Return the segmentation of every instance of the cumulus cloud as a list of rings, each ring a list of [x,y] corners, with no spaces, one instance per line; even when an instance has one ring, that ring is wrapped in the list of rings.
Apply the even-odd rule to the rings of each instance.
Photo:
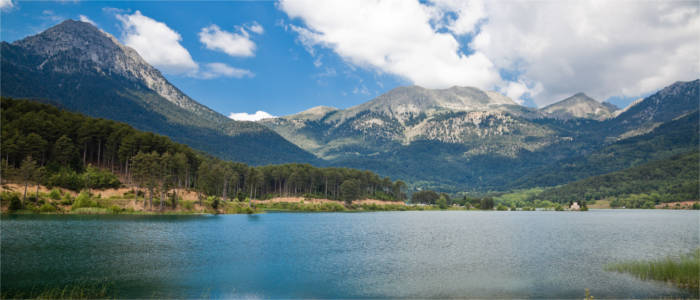
[[[11,0],[0,0],[0,10],[4,11],[8,11],[14,8],[15,6],[14,2]]]
[[[258,111],[253,114],[249,114],[244,112],[240,113],[230,113],[229,118],[240,121],[257,121],[263,119],[272,118],[276,118],[276,116],[274,116],[266,112],[262,111]]]
[[[700,75],[700,46],[697,35],[700,30],[700,9],[695,1],[522,1],[504,0],[486,1],[430,0],[423,3],[416,1],[337,1],[284,0],[277,6],[294,21],[298,19],[303,24],[289,24],[286,28],[297,33],[299,42],[313,55],[319,47],[330,49],[347,61],[355,65],[401,76],[416,84],[431,88],[441,88],[453,85],[464,85],[497,90],[521,102],[524,98],[532,98],[539,107],[564,98],[582,91],[600,100],[614,96],[636,97],[656,90],[678,80],[692,80]],[[457,38],[466,37],[467,42],[459,43]],[[510,74],[503,79],[499,74]]]
[[[196,72],[198,68],[198,64],[193,60],[189,52],[179,43],[182,39],[180,34],[168,27],[165,23],[159,22],[146,16],[142,15],[140,11],[137,11],[132,14],[118,14],[116,15],[123,25],[123,33],[122,38],[125,44],[133,48],[148,62],[166,73],[179,74]]]
[[[483,1],[479,0],[431,0],[434,6],[426,8],[432,11],[434,22],[437,28],[445,28],[457,35],[462,35],[474,32],[479,22],[486,18],[486,14]]]
[[[501,81],[497,70],[485,54],[477,51],[467,55],[460,50],[460,45],[453,34],[439,30],[440,26],[462,31],[473,25],[474,21],[458,21],[464,19],[459,18],[440,21],[442,25],[434,26],[436,19],[444,19],[445,15],[436,12],[437,6],[428,6],[415,1],[379,1],[369,0],[347,1],[285,1],[279,3],[278,7],[291,18],[303,21],[303,25],[290,24],[288,28],[298,34],[299,41],[314,55],[314,47],[323,47],[331,49],[347,61],[355,65],[401,76],[419,85],[430,88],[442,88],[454,85],[466,85],[484,88],[490,88]],[[445,7],[451,6],[448,2]]]
[[[699,75],[700,49],[697,35],[700,30],[700,18],[697,2],[642,2],[603,1],[509,2],[489,2],[487,8],[488,20],[475,40],[474,48],[486,54],[502,69],[518,69],[522,72],[520,78],[540,83],[543,88],[541,93],[535,98],[537,104],[544,105],[561,99],[580,90],[600,100],[613,96],[635,97],[653,91],[678,80],[689,80]]]
[[[207,49],[223,52],[231,56],[237,57],[247,57],[254,56],[256,45],[250,38],[249,34],[244,28],[239,28],[237,33],[230,32],[222,30],[216,25],[211,25],[200,30],[199,37],[201,42],[205,45]],[[262,33],[262,26],[256,24],[250,27],[250,31]]]
[[[255,21],[252,25],[248,26],[248,29],[253,32],[257,34],[262,34],[264,33],[264,29],[261,25],[256,22]]]
[[[196,77],[204,79],[208,79],[222,77],[242,78],[245,77],[253,77],[254,75],[251,71],[237,68],[229,66],[223,63],[209,63],[205,65],[205,69],[197,73]]]
[[[92,24],[93,26],[97,26],[97,24],[86,16],[84,15],[79,15],[79,19],[80,21]]]

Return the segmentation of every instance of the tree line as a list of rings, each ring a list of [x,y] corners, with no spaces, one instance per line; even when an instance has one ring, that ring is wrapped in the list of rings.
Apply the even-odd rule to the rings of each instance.
[[[137,186],[148,192],[147,200],[152,207],[153,198],[165,199],[169,197],[173,200],[169,205],[177,206],[177,189],[187,189],[197,191],[202,197],[215,196],[223,200],[266,199],[278,196],[299,196],[350,201],[363,198],[369,198],[391,201],[403,201],[405,184],[401,181],[393,181],[387,177],[381,177],[373,172],[344,168],[320,168],[305,164],[292,164],[257,166],[249,166],[244,163],[225,161],[197,151],[185,145],[174,142],[167,137],[137,130],[126,124],[114,121],[89,117],[33,101],[1,98],[2,114],[2,162],[3,178],[12,178],[76,190],[94,188],[116,187],[123,184]]]

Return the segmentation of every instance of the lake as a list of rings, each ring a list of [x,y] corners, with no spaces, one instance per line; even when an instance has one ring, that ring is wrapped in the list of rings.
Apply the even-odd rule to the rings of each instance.
[[[114,283],[119,297],[305,298],[392,297],[583,298],[585,287],[596,297],[636,298],[688,296],[688,292],[664,283],[639,280],[629,275],[603,271],[604,264],[629,259],[648,259],[688,253],[700,245],[699,228],[700,212],[661,210],[594,210],[587,212],[531,212],[431,211],[352,213],[271,213],[255,215],[178,216],[77,216],[41,215],[3,216],[1,224],[1,277],[3,289],[27,288],[46,284],[59,285],[81,280],[106,280]]]

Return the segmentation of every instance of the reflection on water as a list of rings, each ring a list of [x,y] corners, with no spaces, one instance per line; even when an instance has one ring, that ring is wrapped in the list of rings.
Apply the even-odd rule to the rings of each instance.
[[[662,283],[637,280],[629,275],[605,272],[603,264],[628,259],[646,259],[689,252],[700,244],[697,228],[699,213],[690,211],[629,211],[596,210],[584,213],[564,212],[468,212],[464,211],[353,213],[274,213],[258,215],[178,216],[2,216],[1,279],[3,288],[24,288],[48,283],[63,284],[83,279],[105,279],[116,284],[120,297],[300,297],[304,298],[363,297],[519,297],[580,298],[587,287],[595,297],[639,298],[689,295],[684,291]]]

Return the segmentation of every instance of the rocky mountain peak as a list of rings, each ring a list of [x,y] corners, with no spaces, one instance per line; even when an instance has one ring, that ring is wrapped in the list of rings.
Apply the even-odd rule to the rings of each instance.
[[[616,110],[616,107],[610,105],[601,103],[581,92],[579,92],[567,98],[544,107],[540,110],[554,118],[561,119],[584,118],[601,120],[613,117]]]
[[[40,58],[35,67],[41,71],[74,74],[96,73],[103,76],[120,76],[124,78],[144,85],[178,106],[201,116],[213,117],[222,122],[225,118],[193,100],[167,81],[160,72],[149,64],[133,49],[120,43],[114,36],[101,30],[89,23],[69,19],[38,34],[14,42],[13,45],[21,48],[28,53]]]

